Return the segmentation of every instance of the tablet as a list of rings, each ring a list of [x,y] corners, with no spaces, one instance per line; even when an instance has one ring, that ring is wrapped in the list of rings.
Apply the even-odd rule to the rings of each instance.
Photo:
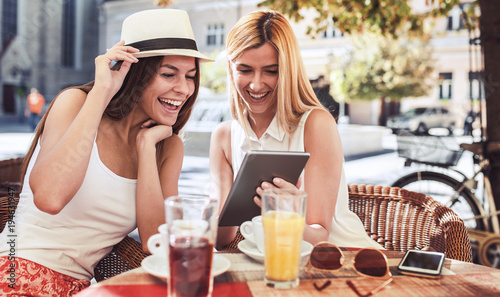
[[[219,217],[219,226],[240,226],[244,221],[251,220],[253,217],[261,214],[261,209],[255,203],[253,199],[256,194],[256,190],[260,185],[264,181],[272,182],[273,177],[279,177],[293,184],[296,184],[309,158],[310,154],[305,152],[262,151],[250,151],[246,155],[226,200]]]

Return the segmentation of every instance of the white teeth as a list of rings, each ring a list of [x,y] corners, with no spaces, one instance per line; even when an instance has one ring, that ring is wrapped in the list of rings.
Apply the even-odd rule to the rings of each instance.
[[[159,98],[160,101],[176,106],[180,106],[182,103],[182,101],[178,101],[174,100],[166,99]]]
[[[252,93],[249,92],[250,96],[257,99],[263,98],[266,94],[267,96],[267,93],[260,94],[256,94]]]

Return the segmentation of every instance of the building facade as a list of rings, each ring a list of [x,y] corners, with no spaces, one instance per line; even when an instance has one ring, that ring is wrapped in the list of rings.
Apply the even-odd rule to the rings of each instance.
[[[1,31],[0,58],[0,116],[23,117],[27,92],[33,87],[38,89],[49,103],[61,89],[71,85],[81,84],[92,80],[94,73],[94,60],[98,52],[99,12],[100,2],[95,0],[0,0]]]
[[[0,0],[2,39],[0,89],[0,115],[15,112],[16,92],[20,86],[36,87],[50,100],[62,88],[68,85],[87,82],[93,78],[94,58],[120,40],[121,23],[128,15],[141,10],[158,8],[153,0],[115,0],[111,1],[97,0]],[[461,12],[458,7],[451,12],[449,17],[436,22],[432,41],[436,71],[434,88],[427,97],[404,99],[401,104],[401,111],[420,105],[442,105],[451,107],[462,116],[470,110],[472,101],[481,97],[482,90],[479,81],[480,58],[476,50],[471,52],[471,36],[460,17]],[[169,8],[188,10],[199,50],[214,57],[225,50],[225,39],[229,31],[241,16],[258,9],[259,0],[173,0]],[[306,34],[307,25],[314,16],[306,12],[304,21],[292,24],[299,42],[309,78],[313,80],[323,75],[329,81],[331,71],[343,67],[348,59],[351,49],[348,38],[332,25],[328,30],[314,38]],[[376,98],[372,101],[361,101],[349,97],[349,114],[351,123],[376,125],[380,104]],[[341,115],[345,112],[345,104],[340,103]]]
[[[433,28],[433,38],[431,42],[433,47],[436,73],[434,77],[435,87],[427,97],[403,99],[400,106],[402,111],[417,106],[440,105],[452,108],[461,119],[471,109],[472,101],[480,98],[482,90],[479,81],[480,57],[476,48],[471,50],[470,40],[472,36],[461,18],[461,8],[455,7],[447,18],[436,21]],[[225,39],[229,31],[240,17],[252,11],[266,8],[258,8],[259,0],[173,0],[169,8],[183,9],[189,13],[198,47],[203,52],[214,56],[225,49]],[[349,38],[332,25],[324,32],[313,38],[306,34],[306,30],[314,15],[304,12],[304,21],[292,24],[300,45],[302,54],[309,78],[313,80],[323,75],[328,81],[331,71],[343,67],[348,59],[351,49]],[[120,24],[127,15],[140,10],[156,7],[152,0],[123,0],[121,1],[106,1],[103,5],[103,14],[108,22],[103,22],[100,50],[110,47],[119,40]],[[351,123],[377,125],[381,103],[375,97],[373,101],[362,101],[349,97],[349,115]],[[422,9],[423,1],[413,1],[418,9]],[[346,111],[345,104],[340,103],[341,115]]]

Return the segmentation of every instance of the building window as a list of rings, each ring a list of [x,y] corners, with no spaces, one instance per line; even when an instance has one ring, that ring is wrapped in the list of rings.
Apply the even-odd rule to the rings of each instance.
[[[207,46],[213,46],[224,45],[224,24],[210,24],[212,25],[208,25],[207,32]]]
[[[62,28],[62,47],[61,64],[66,67],[74,67],[75,63],[75,44],[76,24],[75,20],[76,16],[75,0],[67,0],[63,2]]]
[[[327,29],[323,31],[323,38],[328,38],[332,37],[333,38],[338,37],[342,37],[345,35],[333,24],[329,24],[331,25],[328,25]]]
[[[1,27],[2,28],[1,37],[1,45],[0,50],[17,35],[17,0],[3,0],[2,3]]]
[[[439,99],[451,99],[452,97],[452,75],[451,71],[446,73],[440,73],[439,76],[440,83],[439,90]]]
[[[469,84],[470,82],[469,89],[469,98],[472,99],[479,99],[484,98],[484,86],[482,82],[482,77],[483,73],[481,72],[469,72]]]
[[[461,30],[467,29],[467,25],[465,21],[464,17],[462,13],[470,8],[470,4],[468,3],[462,3],[458,5],[460,6],[455,6],[450,12],[448,16],[447,25],[447,29],[448,31]]]

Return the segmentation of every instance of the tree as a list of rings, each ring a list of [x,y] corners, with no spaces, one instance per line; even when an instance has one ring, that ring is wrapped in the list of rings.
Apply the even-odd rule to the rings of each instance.
[[[218,53],[214,53],[210,55],[210,58],[214,59],[214,62],[208,63],[201,63],[201,75],[200,86],[205,87],[211,90],[212,92],[220,94],[226,91],[227,83],[227,61],[224,52]]]
[[[452,8],[460,2],[459,0],[425,0],[426,5],[424,10],[418,11],[413,10],[410,6],[411,0],[263,0],[258,6],[265,6],[271,9],[279,11],[286,15],[295,22],[304,19],[300,11],[304,9],[314,9],[317,13],[313,26],[309,26],[309,33],[317,33],[323,31],[328,26],[329,20],[333,20],[335,24],[341,31],[349,34],[355,32],[361,32],[367,30],[380,33],[385,36],[390,36],[397,38],[402,32],[405,36],[408,33],[418,35],[424,32],[425,25],[423,20],[447,15]]]
[[[460,0],[425,0],[426,9],[419,12],[413,11],[409,5],[412,0],[264,0],[259,5],[282,12],[294,21],[302,20],[301,9],[311,9],[317,11],[317,16],[309,31],[313,33],[322,31],[327,25],[329,20],[333,20],[335,24],[341,31],[349,33],[367,30],[378,32],[396,38],[401,34],[407,31],[417,35],[425,32],[425,25],[424,20],[435,18],[447,15],[453,7],[461,2]],[[471,3],[479,5],[481,15],[480,20],[480,41],[482,46],[484,63],[484,75],[483,80],[485,92],[486,114],[487,125],[485,131],[484,139],[496,146],[500,143],[500,88],[500,17],[500,1],[494,0],[472,0]],[[491,179],[496,206],[500,206],[500,152],[492,154],[492,164]]]
[[[386,106],[386,101],[393,102],[408,97],[417,97],[426,95],[434,86],[434,80],[430,79],[434,71],[431,58],[432,52],[426,40],[413,40],[385,38],[377,34],[368,34],[357,34],[351,39],[353,47],[350,60],[343,72],[343,77],[335,81],[340,82],[334,91],[340,92],[344,98],[368,100],[381,99],[381,113],[379,119],[379,125],[385,125],[387,117]]]

